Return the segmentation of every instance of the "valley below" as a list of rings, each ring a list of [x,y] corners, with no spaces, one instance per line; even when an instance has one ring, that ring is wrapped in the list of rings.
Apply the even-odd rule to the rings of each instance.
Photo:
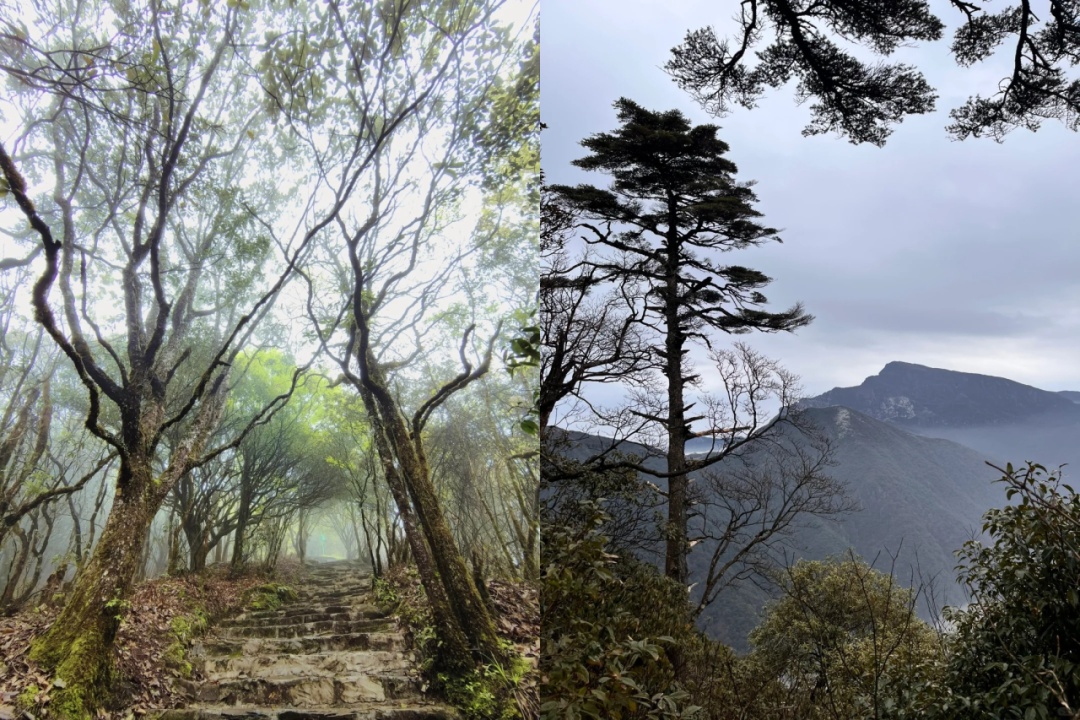
[[[1002,378],[930,368],[906,363],[889,363],[879,374],[854,387],[836,389],[801,402],[797,426],[779,428],[780,444],[804,456],[828,447],[828,463],[821,471],[843,488],[842,513],[800,516],[756,554],[741,561],[735,557],[739,542],[718,550],[722,528],[742,506],[725,496],[724,487],[745,488],[745,479],[732,484],[730,479],[781,473],[792,469],[776,466],[776,452],[742,451],[692,475],[696,501],[690,524],[691,537],[699,539],[689,554],[691,601],[699,601],[710,567],[730,561],[737,578],[700,612],[697,625],[710,636],[744,652],[749,649],[747,637],[776,591],[768,576],[800,559],[822,559],[855,553],[879,570],[893,573],[897,582],[918,589],[918,614],[931,621],[945,605],[964,605],[968,599],[956,579],[956,551],[967,541],[980,537],[983,513],[1006,503],[1005,490],[993,465],[1039,463],[1052,470],[1080,462],[1080,409],[1075,394],[1045,391]],[[640,559],[663,566],[664,479],[641,473],[642,485],[632,504],[638,504],[639,534],[653,540],[630,543]],[[597,436],[570,432],[567,454],[580,463],[612,449],[657,470],[665,466],[663,449]],[[610,500],[615,515],[625,514],[624,501]],[[698,440],[688,450],[702,450],[704,441]],[[772,571],[759,572],[768,563]]]

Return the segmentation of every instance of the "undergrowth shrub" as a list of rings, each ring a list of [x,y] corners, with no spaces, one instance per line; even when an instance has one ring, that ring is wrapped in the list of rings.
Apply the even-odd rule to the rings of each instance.
[[[249,610],[275,610],[285,603],[296,600],[298,596],[295,589],[287,585],[272,582],[260,585],[250,589],[244,595],[244,607]]]
[[[379,579],[373,582],[373,592],[380,609],[396,612],[405,626],[409,641],[417,655],[422,675],[434,690],[441,693],[470,720],[516,720],[522,717],[516,698],[516,690],[529,669],[528,664],[519,656],[511,643],[503,641],[504,655],[512,659],[505,665],[493,661],[480,664],[469,672],[446,672],[438,663],[438,639],[429,605],[414,568],[393,570],[389,580]]]
[[[695,717],[701,709],[691,703],[689,693],[676,682],[670,655],[677,648],[685,648],[698,638],[690,620],[685,589],[633,557],[609,552],[604,527],[607,518],[595,500],[582,503],[586,521],[577,526],[544,524],[542,555],[541,626],[542,720],[585,718],[624,720],[634,718],[669,720]]]

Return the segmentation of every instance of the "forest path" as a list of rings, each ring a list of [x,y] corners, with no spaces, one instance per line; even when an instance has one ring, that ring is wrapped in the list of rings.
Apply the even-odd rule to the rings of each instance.
[[[275,610],[251,611],[221,622],[204,641],[204,680],[194,685],[196,704],[186,709],[166,711],[161,720],[449,720],[459,717],[452,708],[436,704],[425,698],[404,649],[404,638],[391,619],[378,609],[372,597],[371,580],[357,564],[338,561],[310,566],[303,581],[297,586],[298,598]]]

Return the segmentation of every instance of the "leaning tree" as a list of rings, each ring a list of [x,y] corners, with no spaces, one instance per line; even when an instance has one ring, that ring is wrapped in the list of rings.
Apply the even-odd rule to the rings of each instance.
[[[488,323],[488,338],[478,342],[475,322],[466,322],[455,339],[443,332],[448,318],[483,314],[484,308],[468,309],[468,291],[492,254],[528,243],[535,233],[530,206],[502,202],[507,184],[530,185],[537,157],[531,137],[537,132],[538,51],[531,27],[515,30],[497,19],[501,1],[372,4],[333,0],[325,6],[295,6],[286,26],[303,29],[277,36],[263,82],[274,99],[274,114],[296,131],[297,144],[313,162],[311,215],[319,219],[318,258],[303,274],[309,285],[309,314],[318,340],[363,402],[378,458],[435,616],[442,660],[451,666],[471,667],[475,661],[504,657],[491,615],[472,579],[448,524],[425,450],[425,429],[433,413],[451,396],[488,372],[499,328]],[[449,354],[461,362],[453,372],[424,375],[420,363]],[[319,130],[303,124],[312,115],[325,119]],[[470,215],[478,219],[470,230],[462,230],[460,221]],[[505,235],[508,224],[522,232]]]

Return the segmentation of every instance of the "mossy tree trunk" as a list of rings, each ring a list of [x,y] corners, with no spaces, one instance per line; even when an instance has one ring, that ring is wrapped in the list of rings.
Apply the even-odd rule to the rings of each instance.
[[[241,482],[239,506],[237,511],[236,522],[230,566],[230,571],[234,574],[241,572],[245,563],[246,541],[246,535],[248,531],[248,524],[251,513],[251,494],[249,484]]]
[[[417,519],[410,501],[407,484],[393,460],[394,453],[385,433],[381,432],[376,424],[374,431],[376,448],[380,458],[387,483],[399,512],[399,517],[405,529],[406,538],[431,607],[436,630],[442,643],[438,660],[446,670],[466,670],[473,666],[469,640],[453,611],[444,584],[440,581],[437,566],[423,532],[417,525]],[[361,389],[362,398],[369,414],[378,414],[378,407],[369,391]]]
[[[80,570],[63,610],[47,631],[33,642],[31,657],[54,671],[54,676],[65,681],[65,688],[54,692],[52,707],[62,717],[83,717],[107,699],[113,677],[112,648],[142,557],[142,545],[163,496],[155,483],[149,458],[130,458],[121,463],[113,507],[100,539],[88,563]]]
[[[445,633],[463,633],[481,661],[505,660],[491,615],[473,581],[441,507],[423,448],[421,432],[426,415],[455,390],[444,391],[452,385],[446,385],[414,415],[411,430],[391,393],[383,373],[371,354],[362,350],[358,355],[361,360],[361,373],[358,384],[376,436],[376,445],[384,467],[392,470],[388,477],[397,477],[409,497],[401,498],[399,493],[394,493],[395,502],[403,514],[410,506],[415,511],[419,528],[405,524],[406,534],[415,559],[420,564],[416,546],[425,544],[438,578],[421,576],[429,597],[440,591],[448,603],[452,618],[448,620]],[[468,375],[478,377],[488,370],[486,362],[475,370],[468,370]],[[457,390],[468,383],[458,380],[453,385]],[[418,529],[423,535],[423,544],[415,538]]]
[[[67,718],[88,718],[110,691],[113,643],[125,603],[142,565],[144,548],[152,520],[170,490],[185,473],[241,442],[243,433],[209,451],[205,445],[217,427],[224,404],[228,367],[239,351],[234,343],[240,328],[253,317],[245,316],[192,386],[183,389],[188,402],[170,418],[167,392],[176,369],[192,351],[183,347],[195,313],[190,297],[199,273],[188,276],[188,295],[181,309],[170,314],[167,303],[148,316],[156,323],[152,328],[142,327],[145,317],[137,272],[148,250],[134,254],[124,272],[129,341],[128,366],[118,379],[111,377],[96,357],[81,330],[71,279],[74,266],[74,225],[65,214],[63,242],[57,241],[25,193],[25,183],[0,144],[0,165],[17,201],[42,239],[47,267],[32,290],[36,318],[71,361],[88,393],[89,405],[85,426],[121,457],[113,507],[91,559],[79,573],[61,615],[33,646],[32,657],[65,682],[65,688],[55,691],[50,706],[54,715]],[[158,475],[154,471],[163,432],[173,426],[182,428],[170,448],[165,469]],[[101,425],[102,401],[107,398],[115,406],[119,419],[118,433]],[[67,334],[49,304],[50,289],[59,280]],[[249,423],[249,428],[283,403],[289,395],[276,398]],[[160,275],[150,277],[159,300],[165,289]],[[63,166],[58,161],[58,187],[64,187]],[[60,204],[70,214],[70,200]]]

